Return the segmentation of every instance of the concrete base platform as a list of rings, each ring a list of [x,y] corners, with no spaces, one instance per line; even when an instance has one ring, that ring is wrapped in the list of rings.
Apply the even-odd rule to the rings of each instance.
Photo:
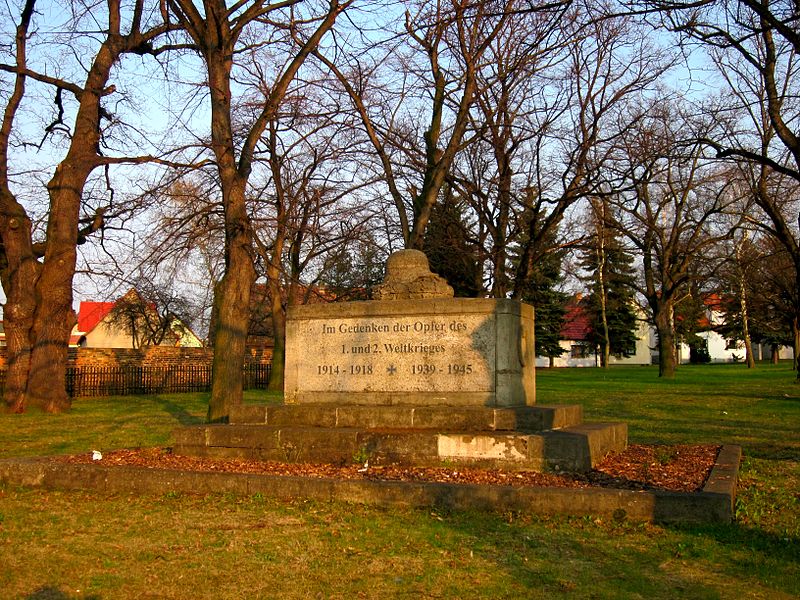
[[[258,424],[278,426],[375,429],[380,428],[403,429],[446,429],[452,431],[505,431],[536,432],[567,427],[581,423],[583,418],[582,405],[541,405],[506,408],[436,406],[364,405],[322,404],[289,404],[273,406],[241,405],[231,409],[229,423],[234,424]]]
[[[71,464],[43,458],[0,459],[0,485],[6,485],[69,490],[90,490],[106,493],[164,494],[169,493],[204,494],[210,493],[257,494],[278,499],[306,499],[320,501],[340,501],[370,505],[412,507],[444,507],[456,510],[520,511],[529,514],[586,516],[672,523],[726,523],[732,521],[741,451],[740,446],[723,446],[703,491],[696,493],[638,491],[604,488],[542,488],[414,482],[391,482],[270,476],[223,472],[186,472],[134,467],[119,467],[96,464]]]
[[[623,450],[627,444],[627,426],[622,423],[582,423],[582,411],[580,405],[531,406],[508,408],[481,408],[374,406],[333,406],[323,405],[243,406],[232,412],[230,424],[187,427],[174,431],[174,453],[183,455],[297,462],[396,464],[427,466],[456,463],[474,466],[545,470],[583,471],[591,469],[609,452]]]

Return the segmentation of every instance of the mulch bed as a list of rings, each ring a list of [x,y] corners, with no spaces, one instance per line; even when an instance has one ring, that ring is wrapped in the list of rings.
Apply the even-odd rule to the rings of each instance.
[[[246,473],[255,474],[383,481],[410,481],[470,484],[582,488],[595,486],[634,490],[661,490],[683,492],[695,492],[701,490],[715,462],[720,446],[714,445],[629,445],[625,451],[609,455],[590,472],[578,474],[539,473],[531,471],[446,467],[377,466],[312,464],[230,459],[214,459],[175,455],[169,449],[155,448],[111,451],[103,453],[102,459],[94,461],[91,453],[62,457],[63,461],[73,463],[95,463],[106,466],[130,466],[188,471]]]

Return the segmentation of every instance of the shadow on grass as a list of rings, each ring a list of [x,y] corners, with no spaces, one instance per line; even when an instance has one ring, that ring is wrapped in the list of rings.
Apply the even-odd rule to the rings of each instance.
[[[800,563],[800,539],[795,536],[783,536],[761,530],[733,523],[722,525],[699,525],[677,524],[668,526],[674,531],[686,534],[694,537],[713,541],[723,546],[744,548],[750,551],[743,555],[749,557],[749,561],[754,562],[758,559],[754,556],[757,552],[761,556],[778,558],[782,561]],[[738,558],[746,563],[739,566],[746,571],[748,568],[747,559]]]
[[[54,586],[46,586],[39,588],[26,597],[26,600],[70,600],[73,598],[80,598],[83,600],[100,600],[101,597],[97,595],[91,595],[79,597],[74,597],[70,596]]]
[[[769,443],[757,443],[755,444],[747,444],[744,450],[745,456],[767,460],[784,461],[800,461],[800,448]]]
[[[167,398],[159,396],[152,396],[153,403],[159,406],[182,425],[186,426],[203,424],[206,422],[204,417],[200,416],[194,415],[187,411],[185,407]]]
[[[569,595],[600,598],[625,597],[667,598],[671,597],[720,598],[714,584],[682,575],[679,571],[667,571],[659,566],[673,555],[672,548],[660,548],[656,545],[621,545],[616,538],[627,532],[636,537],[640,536],[636,525],[624,524],[597,526],[593,517],[576,517],[567,519],[566,526],[560,519],[536,518],[508,513],[504,524],[499,518],[485,515],[469,517],[442,509],[436,511],[445,521],[443,527],[450,527],[472,542],[483,559],[493,562],[493,567],[504,578],[515,583],[517,594],[523,587],[522,597],[548,598]]]
[[[591,589],[591,597],[615,597],[617,590],[624,590],[620,597],[665,597],[720,598],[720,588],[715,576],[696,576],[692,568],[681,570],[680,563],[724,572],[730,577],[755,581],[765,588],[776,590],[793,597],[799,592],[798,583],[792,576],[800,559],[800,539],[773,534],[734,523],[722,525],[663,525],[675,535],[662,536],[656,543],[625,544],[626,537],[638,538],[645,529],[634,522],[606,523],[596,527],[594,517],[576,517],[567,519],[568,527],[563,529],[558,520],[540,519],[518,515],[523,524],[501,523],[497,517],[482,515],[470,517],[440,507],[435,513],[445,519],[442,528],[449,527],[473,541],[485,559],[495,561],[495,567],[520,586],[537,593],[536,597],[560,596],[570,592],[582,595]],[[564,563],[580,564],[583,568],[573,571],[549,565],[554,551]],[[750,584],[741,581],[734,587],[741,591]],[[675,568],[668,567],[675,560]]]

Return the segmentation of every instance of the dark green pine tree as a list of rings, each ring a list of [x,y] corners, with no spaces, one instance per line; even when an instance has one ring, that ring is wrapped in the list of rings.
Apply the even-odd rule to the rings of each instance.
[[[481,266],[475,244],[470,241],[469,230],[464,218],[464,208],[453,195],[448,193],[443,201],[434,205],[426,230],[424,240],[424,251],[428,258],[431,270],[445,279],[454,288],[455,297],[481,297],[483,292]]]
[[[542,258],[537,263],[531,277],[524,287],[522,300],[534,307],[535,315],[535,348],[537,356],[545,356],[549,358],[552,366],[553,359],[567,351],[560,346],[561,333],[564,323],[566,311],[565,306],[569,295],[558,289],[563,277],[561,268],[564,255],[564,251],[558,249],[555,239],[557,231],[548,235],[550,246],[553,250],[544,254]]]
[[[596,347],[600,347],[603,366],[607,363],[606,357],[611,355],[630,356],[635,353],[637,338],[636,334],[637,326],[632,285],[634,281],[633,256],[625,250],[619,237],[609,228],[601,228],[602,232],[593,234],[582,255],[581,265],[589,274],[587,280],[591,282],[590,292],[582,301],[583,306],[589,315],[591,324],[591,341]]]

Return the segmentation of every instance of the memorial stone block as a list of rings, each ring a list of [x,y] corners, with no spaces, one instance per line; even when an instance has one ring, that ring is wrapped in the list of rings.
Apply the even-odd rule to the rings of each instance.
[[[509,299],[452,299],[452,289],[439,277],[429,271],[426,258],[422,252],[407,250],[393,255],[387,264],[387,278],[374,295],[381,300],[290,307],[288,312],[286,342],[285,398],[288,403],[321,403],[434,406],[438,405],[502,407],[532,405],[535,401],[533,308]]]

